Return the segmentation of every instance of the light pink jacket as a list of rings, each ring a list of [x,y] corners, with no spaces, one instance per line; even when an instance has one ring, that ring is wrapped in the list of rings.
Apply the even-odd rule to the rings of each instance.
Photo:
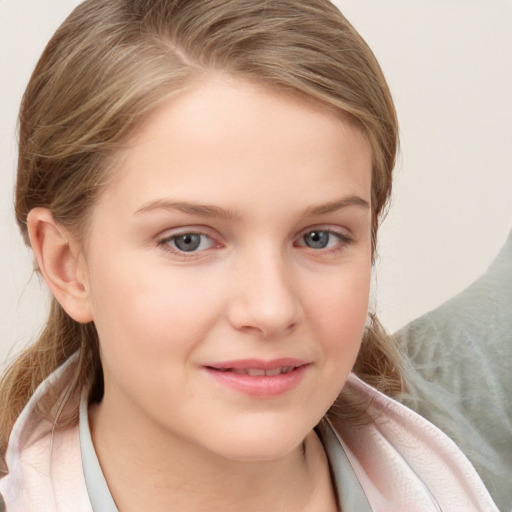
[[[450,439],[434,426],[412,411],[370,387],[352,374],[345,387],[358,403],[371,397],[370,414],[377,416],[376,420],[361,428],[338,430],[336,434],[355,472],[373,510],[379,512],[497,512],[498,510],[471,464]],[[59,393],[65,386],[76,362],[74,357],[42,383],[18,419],[12,432],[6,456],[9,474],[0,481],[0,493],[4,496],[7,512],[92,512],[83,473],[78,426],[52,432],[52,425],[37,414],[37,405],[49,391]],[[78,399],[68,406],[78,409]]]

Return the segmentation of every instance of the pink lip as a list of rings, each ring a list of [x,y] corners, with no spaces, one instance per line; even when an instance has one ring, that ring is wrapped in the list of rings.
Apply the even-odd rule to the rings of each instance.
[[[271,398],[286,393],[299,385],[309,365],[308,361],[291,358],[282,358],[269,361],[250,359],[212,363],[203,366],[203,370],[221,384],[249,396],[263,398]],[[275,370],[279,368],[287,368],[292,370],[276,375],[253,375],[237,373],[233,370],[241,371],[250,369],[259,370]]]

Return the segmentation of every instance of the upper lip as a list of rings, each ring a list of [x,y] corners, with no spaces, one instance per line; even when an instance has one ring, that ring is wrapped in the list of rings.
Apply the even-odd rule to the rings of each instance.
[[[211,368],[218,370],[227,370],[231,369],[240,370],[256,369],[267,370],[271,370],[284,367],[299,367],[309,363],[307,360],[295,358],[281,358],[270,360],[252,359],[234,360],[230,361],[214,362],[203,365],[204,367]]]

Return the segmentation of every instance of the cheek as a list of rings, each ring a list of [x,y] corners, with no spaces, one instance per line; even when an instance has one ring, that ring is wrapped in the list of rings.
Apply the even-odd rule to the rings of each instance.
[[[139,261],[117,261],[114,268],[108,268],[100,261],[94,268],[95,279],[91,284],[90,296],[95,324],[98,330],[102,351],[114,352],[116,356],[122,351],[125,357],[136,358],[140,357],[157,359],[169,350],[170,346],[178,350],[185,351],[192,348],[196,340],[206,336],[218,316],[221,302],[217,286],[213,282],[205,283],[199,288],[193,284],[198,279],[185,269],[170,269],[164,262],[158,265],[152,265],[139,257]]]
[[[345,326],[348,330],[352,326],[357,329],[360,324],[364,324],[368,311],[370,284],[370,264],[347,267],[337,272],[318,283],[315,293],[309,297],[310,304],[317,312],[318,317],[327,328],[336,329],[336,326]]]
[[[310,318],[314,318],[312,328],[319,334],[319,338],[323,346],[327,364],[349,366],[351,367],[359,350],[363,335],[368,312],[371,268],[369,263],[344,269],[327,279],[316,288],[317,292],[312,294],[308,297]]]

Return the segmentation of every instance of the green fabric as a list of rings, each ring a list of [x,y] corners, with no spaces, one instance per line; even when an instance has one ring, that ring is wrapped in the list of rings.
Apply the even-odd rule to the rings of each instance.
[[[512,390],[512,231],[505,245],[486,273],[465,290],[433,311],[411,322],[395,335],[414,363],[410,373],[412,395],[405,403],[443,430],[453,439],[472,462],[501,511],[512,511],[512,402],[509,395]]]

